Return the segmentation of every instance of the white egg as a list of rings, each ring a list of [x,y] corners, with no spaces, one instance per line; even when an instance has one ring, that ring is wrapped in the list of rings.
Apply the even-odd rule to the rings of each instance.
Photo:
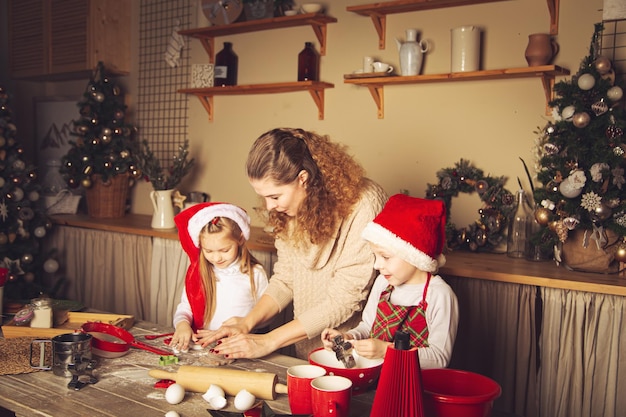
[[[219,410],[223,408],[227,405],[227,401],[225,397],[217,396],[213,396],[215,397],[211,397],[208,401],[210,409]]]
[[[185,393],[184,387],[178,383],[174,383],[168,387],[165,393],[165,397],[166,401],[170,404],[178,404],[184,399]]]
[[[242,411],[246,411],[250,409],[254,406],[255,400],[255,396],[248,391],[244,389],[239,391],[235,397],[234,404],[236,409]]]
[[[180,417],[179,413],[175,411],[168,411],[165,415],[165,417]]]
[[[205,394],[201,395],[208,403],[211,398],[216,397],[225,397],[226,395],[224,391],[220,386],[213,384],[211,384],[207,390]]]

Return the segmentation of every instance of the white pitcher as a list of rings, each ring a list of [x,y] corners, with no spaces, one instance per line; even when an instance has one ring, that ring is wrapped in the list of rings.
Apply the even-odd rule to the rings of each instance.
[[[150,197],[154,211],[151,223],[151,227],[157,229],[170,229],[175,228],[174,216],[172,198],[172,194],[174,190],[170,189],[171,190],[159,190],[150,192]]]
[[[406,29],[406,41],[402,42],[396,38],[396,41],[399,52],[400,68],[402,76],[409,76],[420,75],[423,59],[423,54],[428,51],[429,45],[426,40],[417,41],[417,29]]]

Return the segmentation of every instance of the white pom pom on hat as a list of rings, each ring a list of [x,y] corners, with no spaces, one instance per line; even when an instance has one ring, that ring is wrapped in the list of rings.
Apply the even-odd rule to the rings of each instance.
[[[245,239],[249,241],[250,235],[250,218],[245,210],[237,206],[227,203],[214,202],[216,203],[200,203],[207,206],[199,210],[190,219],[187,228],[189,234],[195,246],[199,248],[199,235],[204,226],[217,217],[225,217],[234,221],[240,228]]]
[[[444,202],[439,200],[431,200],[412,197],[402,194],[397,194],[390,197],[383,209],[365,228],[361,234],[364,239],[376,245],[383,247],[412,265],[423,271],[435,272],[446,263],[443,251],[446,241],[445,231],[446,221],[446,208]]]

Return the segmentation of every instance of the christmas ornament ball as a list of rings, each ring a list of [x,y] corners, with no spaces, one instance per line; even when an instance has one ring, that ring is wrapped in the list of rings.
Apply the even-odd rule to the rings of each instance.
[[[584,112],[580,112],[573,115],[572,121],[573,125],[578,128],[585,128],[589,124],[591,119],[588,113]]]
[[[575,107],[571,105],[570,106],[566,106],[561,112],[561,116],[564,120],[569,121],[573,116],[575,112]]]
[[[542,207],[538,207],[534,214],[536,221],[541,225],[545,226],[549,223],[551,215],[551,211],[546,208]]]
[[[621,242],[617,248],[615,253],[614,255],[614,259],[619,262],[626,262],[626,242]]]
[[[595,84],[595,80],[594,76],[588,73],[586,73],[581,75],[578,79],[577,83],[579,88],[583,90],[589,90],[593,88]]]
[[[611,62],[607,57],[603,56],[600,56],[595,60],[594,65],[596,69],[600,75],[604,75],[608,73],[611,69]]]
[[[38,238],[42,238],[46,235],[46,231],[45,227],[41,226],[38,227],[34,229],[34,235]]]
[[[30,272],[27,272],[24,276],[24,281],[28,283],[30,283],[34,282],[35,277],[34,273]]]
[[[612,215],[612,211],[608,206],[604,204],[601,204],[595,208],[590,214],[590,216],[592,220],[596,220],[603,221],[607,219]]]
[[[620,100],[623,96],[623,91],[621,87],[617,86],[612,86],[607,92],[607,96],[611,101],[615,102]]]
[[[48,273],[54,273],[59,269],[59,265],[57,261],[54,259],[50,258],[44,262],[43,267],[44,271]]]
[[[92,184],[92,182],[90,178],[85,178],[81,181],[81,185],[86,189],[91,188]]]

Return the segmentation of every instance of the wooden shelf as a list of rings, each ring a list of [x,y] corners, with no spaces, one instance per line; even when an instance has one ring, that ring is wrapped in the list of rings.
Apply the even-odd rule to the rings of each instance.
[[[219,87],[182,89],[178,90],[179,93],[192,94],[196,96],[201,102],[209,115],[209,120],[213,121],[213,97],[217,95],[239,95],[262,94],[285,93],[303,91],[308,91],[311,95],[318,109],[318,116],[319,120],[324,120],[324,90],[330,88],[334,88],[334,84],[317,81],[300,81],[296,82],[275,83],[267,84],[243,85]]]
[[[548,102],[552,100],[553,96],[553,88],[556,76],[564,76],[570,74],[569,70],[555,65],[540,66],[477,71],[411,76],[387,76],[368,78],[350,78],[344,79],[344,83],[368,87],[378,109],[378,119],[384,118],[384,85],[412,84],[454,81],[488,80],[518,78],[539,77],[541,79],[545,94],[546,100],[546,114],[550,114],[548,106]]]
[[[508,0],[396,0],[362,5],[348,6],[346,10],[364,16],[370,17],[379,37],[379,49],[385,49],[386,39],[386,15],[392,14],[461,6],[503,1],[510,1]],[[560,0],[546,0],[550,17],[550,34],[554,35],[558,34],[559,2]]]
[[[379,37],[379,49],[385,49],[386,37],[386,15],[393,14],[418,11],[478,4],[502,1],[510,1],[508,0],[396,0],[362,5],[348,6],[346,10],[360,15],[370,17]]]
[[[310,13],[308,14],[300,14],[293,16],[284,16],[266,19],[261,19],[224,25],[213,26],[201,28],[182,30],[178,32],[181,35],[199,39],[206,51],[209,57],[209,62],[213,63],[215,54],[214,39],[221,36],[285,28],[310,25],[312,28],[320,44],[320,54],[325,56],[326,50],[327,24],[337,22],[337,18],[318,13]]]

